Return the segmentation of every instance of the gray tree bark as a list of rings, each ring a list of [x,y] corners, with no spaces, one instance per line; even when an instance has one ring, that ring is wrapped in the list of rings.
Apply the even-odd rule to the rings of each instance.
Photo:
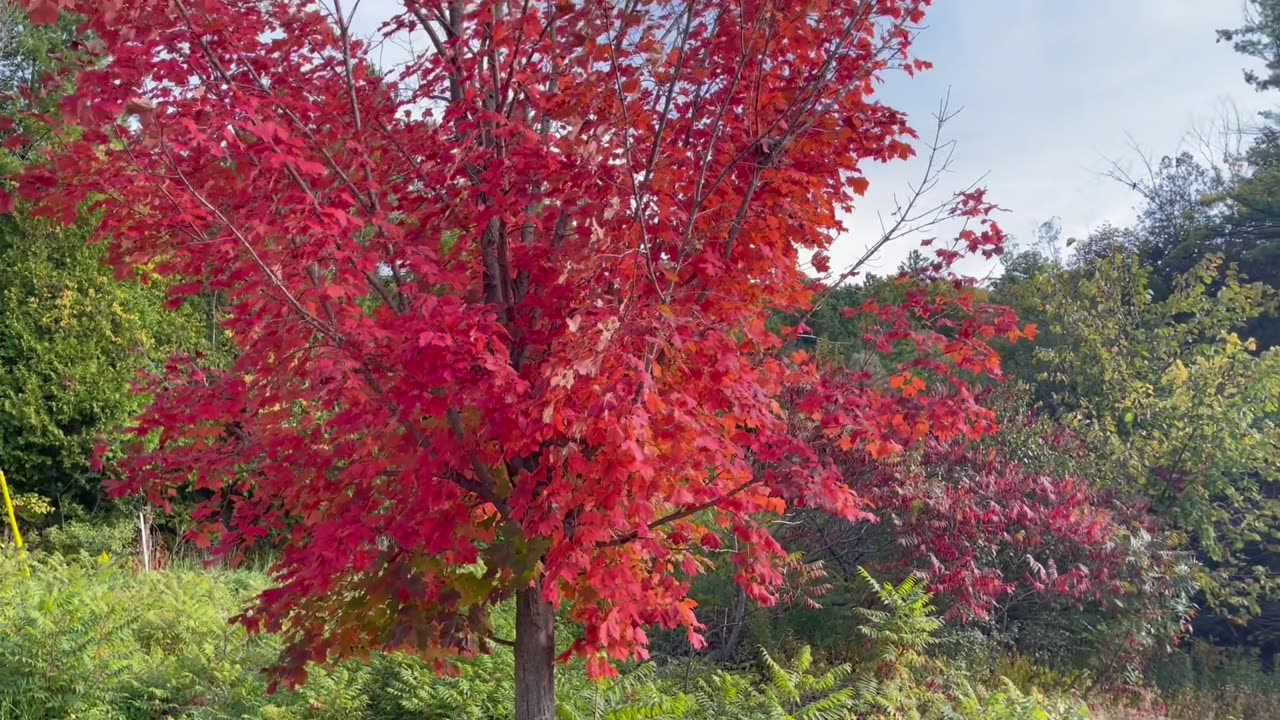
[[[554,660],[555,656],[555,614],[552,605],[542,598],[540,583],[517,593],[517,604],[515,646],[516,720],[555,720]]]

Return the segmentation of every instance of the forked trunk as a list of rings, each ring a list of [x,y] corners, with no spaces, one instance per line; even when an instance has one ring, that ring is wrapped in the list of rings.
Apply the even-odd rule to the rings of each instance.
[[[517,604],[515,643],[515,720],[555,720],[554,662],[555,654],[555,614],[551,604],[542,599],[540,583],[518,593]]]

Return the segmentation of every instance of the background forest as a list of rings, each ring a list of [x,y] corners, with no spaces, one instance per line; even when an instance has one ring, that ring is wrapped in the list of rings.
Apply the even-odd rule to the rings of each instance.
[[[1280,124],[1280,114],[1265,114],[1237,136],[1242,151],[1224,155],[1182,153],[1144,161],[1141,174],[1116,172],[1115,193],[1132,194],[1140,209],[1136,222],[1067,239],[1050,220],[1036,237],[1008,241],[996,276],[971,288],[938,274],[938,257],[922,247],[889,276],[852,273],[813,312],[774,311],[767,325],[781,336],[777,356],[798,354],[923,403],[939,392],[906,369],[920,350],[885,343],[886,307],[933,307],[892,320],[903,334],[935,327],[942,343],[959,337],[974,306],[1011,307],[1023,325],[986,335],[1000,363],[968,388],[999,430],[957,442],[929,438],[895,452],[852,453],[832,442],[818,453],[865,503],[868,518],[853,520],[799,505],[767,523],[786,556],[775,602],[762,604],[737,577],[741,566],[724,562],[690,580],[705,644],[676,628],[650,630],[646,659],[621,662],[617,676],[593,682],[581,657],[557,666],[557,713],[564,718],[1183,718],[1280,718]],[[101,211],[50,218],[37,199],[5,194],[0,209],[0,458],[14,506],[0,572],[0,719],[250,718],[291,719],[513,718],[512,648],[500,640],[515,636],[515,600],[502,597],[492,617],[494,643],[466,660],[392,650],[308,666],[308,683],[269,694],[266,673],[291,640],[232,623],[270,582],[276,551],[266,542],[226,557],[197,529],[212,517],[231,526],[237,505],[209,487],[171,492],[167,514],[150,498],[115,493],[150,392],[141,380],[191,367],[235,367],[240,349],[226,320],[229,292],[211,279],[111,268],[107,247],[94,241]],[[58,68],[91,52],[75,17],[34,26],[23,8],[0,2],[0,187],[35,165],[48,143],[39,114],[54,113],[72,88]],[[1206,31],[1266,68],[1247,77],[1260,93],[1280,93],[1280,1],[1252,0],[1249,26]],[[705,553],[737,554],[748,538],[728,529],[698,539]],[[907,426],[925,420],[908,412],[882,420]],[[576,639],[572,630],[556,635],[562,651]],[[15,525],[27,548],[15,550]],[[225,443],[242,441],[229,426]]]

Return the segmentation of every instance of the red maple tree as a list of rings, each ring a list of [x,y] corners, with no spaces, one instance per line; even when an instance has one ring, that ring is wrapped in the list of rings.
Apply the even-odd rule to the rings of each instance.
[[[887,388],[858,377],[823,379],[811,357],[779,353],[792,334],[765,326],[770,313],[803,312],[816,293],[797,262],[802,251],[827,249],[866,183],[863,164],[910,157],[912,133],[903,114],[874,100],[875,85],[887,71],[922,69],[907,53],[927,0],[403,0],[386,33],[414,33],[428,49],[392,72],[378,73],[351,28],[351,3],[283,0],[20,0],[40,22],[67,10],[85,17],[86,43],[103,61],[78,69],[45,164],[27,171],[19,191],[54,216],[93,207],[117,265],[182,279],[173,298],[215,292],[239,354],[233,367],[219,371],[178,359],[148,387],[155,400],[137,428],[148,441],[127,464],[119,492],[140,493],[161,506],[186,487],[217,496],[198,513],[202,537],[229,551],[267,540],[279,546],[274,585],[241,620],[285,635],[282,678],[298,681],[306,663],[384,648],[411,648],[441,658],[485,650],[492,606],[515,596],[518,718],[552,718],[555,612],[581,629],[569,652],[590,657],[593,672],[609,672],[608,659],[644,657],[647,626],[699,628],[687,586],[723,533],[738,537],[738,580],[758,602],[771,602],[783,555],[762,519],[795,506],[860,519],[865,504],[817,450],[832,440],[878,457],[928,437],[989,432],[963,377],[999,371],[985,338],[1017,331],[1010,314],[974,316],[946,338],[892,329],[892,315],[926,308],[858,308],[886,318],[885,348],[921,342],[928,367]],[[966,252],[997,252],[1003,239],[980,192],[960,195],[950,215],[975,221],[956,248],[936,251],[942,267]],[[901,399],[925,376],[956,390],[918,403],[906,426],[896,423]]]

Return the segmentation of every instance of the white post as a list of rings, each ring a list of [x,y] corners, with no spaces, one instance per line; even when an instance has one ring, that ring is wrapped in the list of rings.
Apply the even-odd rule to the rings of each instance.
[[[150,572],[152,568],[151,557],[151,547],[149,531],[145,509],[139,511],[140,533],[140,546],[143,562],[144,572]]]

